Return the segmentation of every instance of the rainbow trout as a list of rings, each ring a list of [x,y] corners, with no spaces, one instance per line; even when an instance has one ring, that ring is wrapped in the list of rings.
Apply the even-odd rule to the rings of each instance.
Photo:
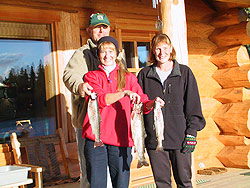
[[[143,103],[139,103],[141,104],[134,104],[133,109],[131,115],[131,124],[132,136],[137,154],[138,160],[137,168],[139,168],[143,166],[149,166],[148,162],[146,161],[145,154],[145,144],[144,142],[146,135],[144,124],[143,115],[143,111],[142,106],[143,108]]]
[[[100,138],[100,127],[101,119],[99,111],[99,108],[97,100],[97,94],[95,93],[91,93],[90,98],[88,104],[88,111],[89,121],[91,125],[92,131],[95,136],[95,140],[94,147],[101,146],[103,146],[104,145]]]
[[[162,142],[164,139],[164,121],[162,112],[160,104],[158,101],[155,101],[154,112],[154,127],[156,134],[158,144],[156,150],[159,151],[163,150],[163,147]]]

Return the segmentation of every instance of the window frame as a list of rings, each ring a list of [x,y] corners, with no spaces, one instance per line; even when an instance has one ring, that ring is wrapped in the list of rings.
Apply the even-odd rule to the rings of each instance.
[[[151,47],[151,41],[153,37],[156,33],[157,32],[153,32],[147,31],[149,32],[141,31],[134,31],[122,30],[121,34],[121,38],[119,38],[121,46],[122,46],[122,42],[133,42],[134,44],[134,52],[135,56],[134,61],[135,67],[129,68],[127,69],[131,72],[137,75],[138,73],[141,69],[139,66],[139,60],[137,46],[137,42],[149,42],[149,43]]]

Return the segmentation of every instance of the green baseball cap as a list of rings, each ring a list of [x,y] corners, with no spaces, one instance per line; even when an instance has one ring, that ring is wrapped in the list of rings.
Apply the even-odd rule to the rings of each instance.
[[[110,23],[106,15],[102,13],[95,13],[97,14],[92,14],[90,17],[89,21],[89,25],[93,26],[102,25],[110,26]]]

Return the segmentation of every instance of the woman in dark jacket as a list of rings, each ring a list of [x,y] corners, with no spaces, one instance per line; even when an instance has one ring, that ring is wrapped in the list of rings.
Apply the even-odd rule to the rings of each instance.
[[[158,188],[166,188],[171,187],[171,165],[177,186],[179,187],[192,188],[191,177],[191,152],[193,152],[196,144],[196,140],[197,132],[203,129],[205,125],[205,120],[202,114],[199,93],[195,77],[189,67],[180,64],[174,59],[175,55],[175,51],[168,36],[160,33],[153,37],[151,44],[151,50],[149,59],[152,65],[142,69],[138,75],[138,81],[142,88],[144,93],[148,95],[149,99],[153,99],[158,96],[165,100],[165,105],[162,109],[164,120],[164,130],[163,151],[156,151],[157,139],[154,127],[154,112],[152,111],[148,114],[144,115],[145,126],[147,135],[146,140],[146,147],[150,160],[156,184]]]

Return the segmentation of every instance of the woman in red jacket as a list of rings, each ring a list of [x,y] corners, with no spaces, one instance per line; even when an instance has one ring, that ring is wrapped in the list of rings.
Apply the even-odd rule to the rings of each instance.
[[[92,131],[88,116],[86,116],[83,125],[83,137],[86,138],[85,150],[85,154],[87,166],[87,176],[91,187],[98,188],[106,187],[107,165],[109,168],[113,187],[127,188],[129,184],[130,166],[132,158],[131,153],[131,148],[134,144],[132,138],[131,127],[130,127],[132,103],[136,103],[143,102],[144,106],[143,109],[145,114],[152,109],[155,100],[160,100],[163,106],[165,102],[158,97],[151,101],[149,100],[147,95],[143,93],[135,75],[127,71],[122,63],[117,60],[119,49],[117,40],[109,36],[99,39],[97,46],[97,54],[101,63],[98,70],[89,72],[84,77],[84,82],[88,82],[93,89],[93,92],[97,93],[97,99],[101,118],[100,131],[101,132],[100,139],[105,145],[101,147],[94,147],[95,136]]]

